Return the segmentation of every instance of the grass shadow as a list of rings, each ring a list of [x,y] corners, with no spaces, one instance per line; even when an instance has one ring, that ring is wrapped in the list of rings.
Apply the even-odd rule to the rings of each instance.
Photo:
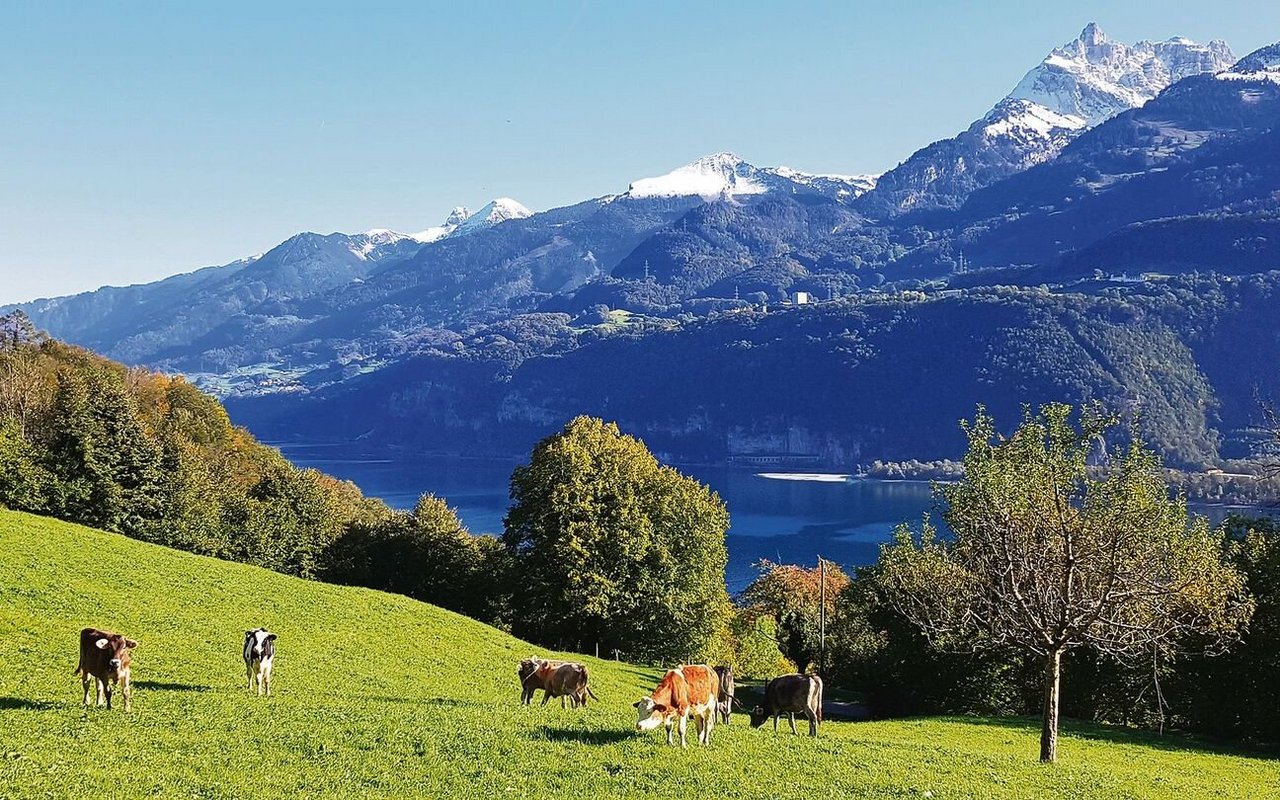
[[[1146,747],[1173,752],[1198,752],[1214,755],[1224,755],[1263,760],[1275,760],[1280,753],[1271,748],[1252,748],[1244,744],[1220,741],[1181,731],[1169,731],[1162,734],[1155,731],[1077,720],[1063,719],[1059,732],[1073,738]],[[954,721],[970,724],[1004,728],[1038,735],[1042,721],[1037,717],[951,717]]]
[[[144,680],[139,680],[132,683],[135,688],[160,691],[203,692],[212,691],[212,687],[204,685]]]
[[[575,728],[543,726],[539,734],[532,735],[536,739],[544,739],[554,742],[574,742],[598,746],[616,743],[634,738],[634,731],[613,729],[594,730]]]
[[[42,711],[57,708],[59,704],[51,701],[33,700],[27,698],[11,697],[0,697],[0,710],[35,710]]]

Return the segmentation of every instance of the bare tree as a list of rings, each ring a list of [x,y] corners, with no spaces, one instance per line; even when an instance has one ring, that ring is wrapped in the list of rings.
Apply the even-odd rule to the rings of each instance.
[[[1240,634],[1253,610],[1243,576],[1226,562],[1221,544],[1202,517],[1189,518],[1183,499],[1170,499],[1159,460],[1136,441],[1100,466],[1093,466],[1099,441],[1115,420],[1085,412],[1078,427],[1071,422],[1071,407],[1057,403],[1043,407],[1037,416],[1026,410],[1020,430],[1007,439],[997,436],[993,421],[980,409],[974,421],[964,425],[969,440],[963,481],[938,489],[954,539],[942,542],[927,519],[918,540],[903,526],[881,558],[893,605],[940,646],[957,649],[1010,645],[1044,659],[1044,700],[1040,760],[1056,761],[1062,654],[1083,647],[1123,660],[1151,656],[1153,648],[1178,646],[1194,637],[1204,647],[1224,646]]]

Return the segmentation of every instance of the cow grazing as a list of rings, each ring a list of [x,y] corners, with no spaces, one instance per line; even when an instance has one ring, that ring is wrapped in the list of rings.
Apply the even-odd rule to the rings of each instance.
[[[673,726],[678,726],[681,747],[686,747],[686,731],[688,716],[694,716],[699,743],[709,745],[717,709],[720,681],[715,671],[704,665],[685,665],[667,672],[649,697],[642,698],[634,704],[638,712],[637,729],[643,731],[655,730],[660,724],[666,727],[668,745],[673,743]]]
[[[719,680],[718,700],[717,707],[720,720],[725,724],[729,724],[736,691],[735,682],[732,667],[728,666],[718,666],[714,668]]]
[[[96,702],[98,706],[105,705],[109,710],[112,706],[113,687],[118,684],[124,699],[125,712],[131,710],[131,649],[137,647],[137,642],[120,634],[85,627],[80,633],[79,663],[74,672],[80,674],[82,681],[84,707],[90,706],[90,681],[96,681]]]
[[[256,681],[257,694],[271,696],[271,676],[277,635],[262,628],[246,631],[243,649],[243,657],[247,675],[248,689],[253,691]]]
[[[529,704],[535,691],[540,688],[545,692],[542,703],[544,707],[551,698],[559,697],[564,708],[566,697],[574,708],[586,704],[589,697],[598,700],[588,685],[589,675],[585,665],[574,662],[564,662],[533,658],[522,661],[517,673],[522,675],[522,702]]]
[[[770,680],[765,689],[764,704],[753,709],[750,715],[752,728],[759,728],[768,718],[773,718],[775,733],[777,729],[777,716],[787,714],[793,735],[797,733],[794,718],[794,713],[802,713],[809,721],[809,736],[817,736],[818,726],[822,719],[822,702],[823,684],[821,678],[815,675],[784,675]]]

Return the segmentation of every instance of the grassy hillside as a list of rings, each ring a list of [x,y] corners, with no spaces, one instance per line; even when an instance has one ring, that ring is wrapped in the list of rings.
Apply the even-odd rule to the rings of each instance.
[[[657,679],[654,669],[587,659],[601,703],[583,711],[518,706],[514,662],[535,648],[481,624],[399,596],[303,581],[251,567],[194,556],[44,518],[0,512],[0,797],[85,796],[99,789],[115,796],[256,797],[295,796],[552,797],[912,797],[1251,797],[1275,796],[1280,789],[1280,762],[1214,751],[1178,737],[1155,738],[1094,726],[1068,726],[1056,767],[1036,764],[1038,727],[1030,720],[935,719],[853,724],[827,723],[819,740],[748,729],[744,717],[717,729],[712,748],[666,749],[661,734],[634,734],[632,702]],[[109,627],[139,639],[134,661],[134,712],[82,710],[75,667],[77,631],[85,625]],[[239,652],[243,630],[263,624],[280,634],[273,698],[260,700],[245,690]]]

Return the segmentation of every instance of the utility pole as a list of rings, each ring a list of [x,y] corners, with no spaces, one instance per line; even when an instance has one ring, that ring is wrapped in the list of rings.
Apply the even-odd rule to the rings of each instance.
[[[818,556],[820,576],[820,597],[819,616],[820,638],[819,676],[825,676],[825,637],[826,615],[825,592],[825,562],[821,556]]]

